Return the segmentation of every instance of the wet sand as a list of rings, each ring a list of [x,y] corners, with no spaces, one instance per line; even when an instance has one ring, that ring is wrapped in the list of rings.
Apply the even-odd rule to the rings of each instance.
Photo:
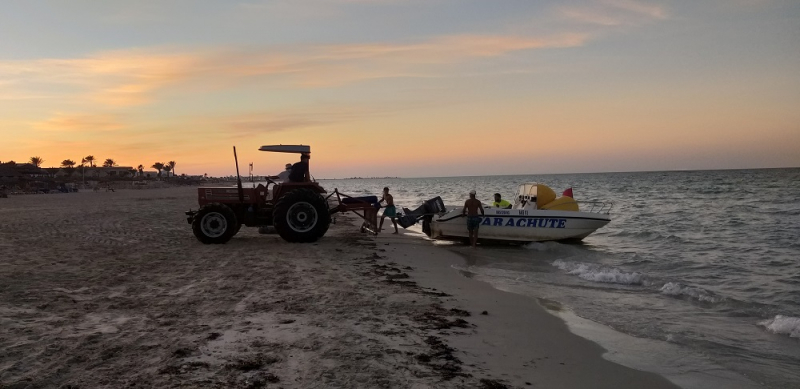
[[[0,388],[77,387],[196,387],[283,388],[372,387],[446,388],[451,387],[672,387],[664,378],[604,361],[600,346],[571,334],[559,319],[547,313],[532,300],[494,290],[488,285],[465,278],[446,267],[449,253],[409,234],[370,237],[357,232],[360,221],[342,216],[323,239],[313,244],[289,244],[274,235],[259,235],[255,228],[245,228],[227,245],[201,245],[193,236],[182,211],[196,207],[196,191],[188,188],[14,196],[0,200],[0,351]]]
[[[456,306],[467,313],[468,328],[446,333],[444,339],[459,352],[455,353],[475,375],[488,375],[510,387],[572,388],[672,388],[677,387],[659,375],[632,369],[602,358],[605,350],[594,342],[574,335],[560,318],[547,312],[539,302],[528,297],[495,289],[489,284],[471,279],[469,274],[461,274],[450,266],[470,261],[470,254],[480,250],[457,244],[455,252],[437,247],[417,234],[406,232],[406,236],[394,238],[380,236],[377,240],[391,247],[386,256],[403,266],[410,266],[416,270],[408,272],[419,286],[436,285],[438,291],[446,293],[449,297],[443,297],[445,306]],[[556,302],[545,302],[549,310],[557,311],[561,309]]]

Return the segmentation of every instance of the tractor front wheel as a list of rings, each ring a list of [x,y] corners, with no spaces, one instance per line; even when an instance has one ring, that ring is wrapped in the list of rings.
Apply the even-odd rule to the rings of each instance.
[[[297,189],[284,194],[276,204],[273,215],[274,226],[279,235],[288,242],[314,242],[324,235],[330,226],[331,219],[325,199],[319,194],[307,189]]]
[[[231,208],[225,205],[217,203],[213,203],[204,206],[195,214],[192,223],[193,232],[197,239],[205,244],[223,244],[230,240],[238,231],[239,224],[235,214]]]

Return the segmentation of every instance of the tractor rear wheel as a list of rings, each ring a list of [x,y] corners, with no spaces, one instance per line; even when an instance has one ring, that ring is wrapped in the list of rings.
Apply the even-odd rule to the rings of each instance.
[[[239,224],[235,214],[231,208],[225,205],[217,203],[213,203],[204,206],[195,214],[192,223],[193,232],[197,239],[205,244],[223,244],[230,240],[238,231]]]
[[[274,227],[280,236],[288,242],[314,242],[324,235],[330,225],[331,219],[325,199],[320,195],[308,189],[295,189],[282,196],[276,204],[274,209],[273,218]]]

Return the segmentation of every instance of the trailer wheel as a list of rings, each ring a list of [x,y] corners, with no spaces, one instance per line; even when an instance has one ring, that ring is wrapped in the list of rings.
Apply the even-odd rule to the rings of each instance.
[[[331,220],[326,201],[319,194],[307,189],[297,189],[287,193],[281,197],[275,206],[273,217],[274,226],[279,235],[288,242],[314,242],[324,235],[330,224]]]
[[[192,223],[193,233],[199,241],[205,244],[222,244],[228,241],[238,232],[239,224],[235,215],[232,209],[225,205],[217,203],[213,203],[204,206],[195,214]]]

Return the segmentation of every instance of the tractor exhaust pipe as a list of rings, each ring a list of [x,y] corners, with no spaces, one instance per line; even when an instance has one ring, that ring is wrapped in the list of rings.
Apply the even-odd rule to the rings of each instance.
[[[244,203],[244,194],[239,170],[238,159],[237,155],[236,148],[237,147],[233,146],[236,167],[237,177],[237,184],[239,199],[240,203]]]

